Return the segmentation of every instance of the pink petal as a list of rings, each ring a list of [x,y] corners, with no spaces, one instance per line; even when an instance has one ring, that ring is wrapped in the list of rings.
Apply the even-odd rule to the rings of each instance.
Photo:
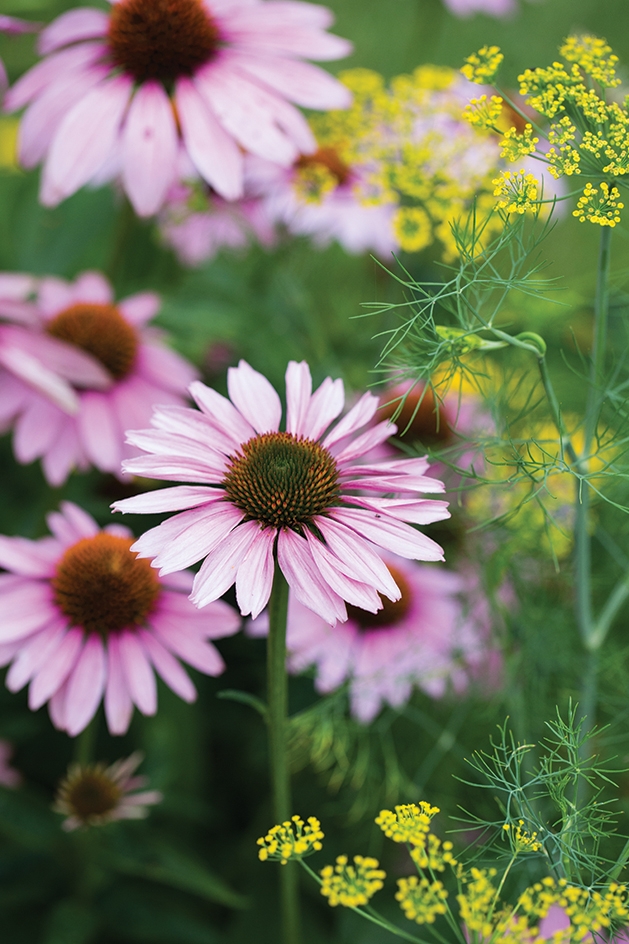
[[[87,462],[83,460],[83,453],[79,444],[74,421],[66,420],[65,426],[57,441],[45,455],[42,460],[44,472],[48,482],[55,487],[60,485],[64,482],[72,468],[82,463],[86,468]]]
[[[190,459],[181,460],[171,459],[163,456],[147,455],[124,461],[122,465],[123,470],[131,474],[169,481],[179,481],[195,483],[218,483],[222,478],[226,468],[226,462],[209,469],[207,463],[196,462]]]
[[[18,302],[26,301],[30,295],[35,293],[37,285],[37,281],[32,275],[23,273],[0,273],[0,300],[4,301],[6,300]]]
[[[348,618],[345,605],[341,597],[330,588],[321,575],[315,564],[306,540],[288,529],[279,531],[278,540],[278,562],[284,575],[297,599],[307,607],[319,615],[332,626],[338,621],[344,621]]]
[[[376,412],[379,402],[378,398],[369,393],[365,393],[350,411],[341,420],[328,435],[323,442],[323,445],[328,448],[365,425],[372,419]]]
[[[275,28],[291,25],[321,29],[327,29],[334,21],[334,16],[329,8],[308,2],[298,2],[298,0],[268,0],[263,4],[254,3],[249,5],[238,2],[230,4],[230,8],[223,12],[221,19],[228,23],[239,23],[244,26]],[[212,9],[217,1],[212,0]]]
[[[160,388],[174,391],[179,394],[184,394],[189,386],[198,376],[198,371],[178,353],[161,344],[145,342],[142,346],[138,362],[138,368],[147,379],[157,384]]]
[[[303,426],[303,435],[314,440],[318,440],[328,427],[342,412],[344,404],[344,387],[341,379],[333,381],[328,376],[317,389],[311,398]]]
[[[128,76],[118,76],[94,88],[70,110],[61,123],[53,139],[43,173],[41,195],[42,203],[47,206],[53,206],[88,182],[107,161],[119,137],[120,126],[131,95],[132,81]]]
[[[369,584],[392,600],[400,599],[401,594],[387,566],[370,544],[355,535],[355,533],[328,517],[318,516],[313,520],[323,535],[329,548],[348,570],[348,575]]]
[[[260,538],[261,530],[258,522],[251,521],[241,524],[230,532],[206,558],[195,578],[193,589],[190,599],[199,608],[221,597],[235,582],[237,570],[252,544]]]
[[[0,644],[8,643],[25,637],[43,628],[59,615],[51,600],[51,591],[48,583],[32,580],[24,580],[24,582],[10,587],[0,587],[0,604],[2,616],[0,623]]]
[[[124,631],[119,638],[120,653],[129,692],[133,701],[142,713],[146,715],[155,715],[157,708],[157,693],[155,677],[149,661],[136,633]]]
[[[63,425],[64,415],[58,407],[46,401],[42,401],[38,398],[32,401],[16,422],[13,444],[15,455],[19,462],[27,464],[45,453],[57,438]]]
[[[180,697],[185,701],[189,703],[196,701],[197,693],[195,687],[187,674],[178,661],[172,655],[158,640],[155,636],[145,630],[140,630],[140,637],[145,651],[148,655],[155,669],[167,685]]]
[[[251,17],[249,8],[232,12],[222,18],[227,36],[231,42],[256,53],[269,53],[284,56],[301,57],[318,60],[332,60],[344,57],[350,54],[353,46],[346,40],[288,20],[283,24],[279,23],[276,15],[265,14],[266,3],[256,18]]]
[[[297,436],[305,436],[304,423],[310,401],[312,390],[312,380],[309,365],[305,362],[290,361],[286,371],[286,388],[287,410],[286,431]]]
[[[148,429],[150,430],[127,430],[127,442],[146,452],[167,457],[191,459],[198,464],[205,464],[209,469],[217,467],[222,468],[224,464],[223,456],[216,456],[216,450],[209,448],[205,443],[198,440],[194,440],[184,435],[180,435],[162,430]]]
[[[338,463],[344,463],[349,462],[363,455],[387,440],[397,431],[397,427],[387,420],[380,423],[353,439],[341,452],[336,455],[336,459]]]
[[[65,634],[65,622],[60,620],[51,624],[26,643],[22,645],[14,662],[6,676],[6,685],[10,692],[18,692],[43,667],[59,646]]]
[[[243,160],[239,149],[232,137],[228,135],[191,81],[187,79],[179,79],[176,86],[176,104],[185,146],[194,165],[204,179],[208,181],[217,192],[227,200],[237,200],[243,195]]]
[[[74,283],[70,288],[74,302],[91,302],[99,304],[108,304],[114,302],[114,296],[111,284],[107,278],[101,273],[97,271],[85,271],[79,275]]]
[[[323,70],[309,64],[285,58],[248,55],[236,56],[232,53],[231,60],[243,71],[302,107],[327,110],[348,108],[352,101],[352,95],[348,88]]]
[[[175,174],[178,151],[178,137],[172,104],[161,84],[149,80],[138,87],[131,102],[122,137],[122,176],[124,185],[134,208],[140,217],[153,215],[162,205]]]
[[[38,541],[32,541],[25,538],[0,536],[0,567],[24,576],[44,578],[53,576],[60,553],[59,544],[53,539],[42,539]]]
[[[63,500],[60,504],[60,509],[67,522],[76,536],[75,540],[82,538],[94,537],[100,530],[96,520],[79,506],[72,502]]]
[[[88,391],[81,397],[81,407],[77,418],[79,434],[86,453],[93,464],[102,471],[117,473],[120,469],[121,461],[121,433],[116,424],[106,396],[96,392]]]
[[[189,599],[181,593],[165,592],[162,596],[160,602],[160,615],[174,616],[182,624],[187,624],[190,632],[198,633],[201,638],[208,639],[217,639],[233,635],[241,628],[242,621],[239,614],[232,606],[221,600],[209,604],[200,611],[193,605]],[[195,574],[189,574],[193,582]],[[158,618],[156,614],[154,621]]]
[[[12,35],[18,35],[30,32],[36,32],[40,29],[41,24],[35,22],[29,21],[6,15],[0,15],[0,31]]]
[[[232,454],[240,444],[222,430],[218,430],[213,420],[200,411],[178,406],[155,407],[151,421],[153,427],[185,437],[196,443],[203,443],[213,450],[228,455]]]
[[[421,560],[444,560],[443,550],[437,543],[410,526],[377,512],[343,507],[331,509],[330,517],[346,525],[357,533],[373,543],[405,558]]]
[[[114,511],[125,513],[143,514],[147,513],[151,514],[178,511],[197,507],[204,504],[225,499],[225,491],[208,487],[176,486],[157,490],[115,502],[111,506]]]
[[[30,686],[28,703],[31,710],[36,710],[48,700],[65,682],[77,661],[84,637],[83,631],[79,629],[70,629],[65,635],[54,652],[35,676]]]
[[[276,531],[270,527],[259,533],[238,567],[236,578],[236,599],[242,615],[251,615],[254,620],[269,602],[273,581],[274,565],[273,549]]]
[[[258,433],[273,432],[278,431],[282,413],[282,405],[278,394],[268,380],[242,359],[237,368],[229,368],[227,382],[230,399],[239,411]]]
[[[77,46],[73,46],[44,59],[23,75],[12,87],[5,98],[4,107],[6,111],[14,111],[23,107],[37,95],[46,90],[61,77],[66,77],[70,73],[79,71],[92,64],[106,52],[106,47],[101,43],[87,43]]]
[[[382,607],[382,602],[380,596],[374,588],[362,582],[347,576],[338,568],[336,560],[319,539],[314,537],[307,530],[306,537],[312,557],[326,584],[345,601],[373,613],[378,612]]]
[[[59,16],[41,33],[38,43],[38,52],[43,55],[51,52],[59,48],[81,40],[100,37],[107,34],[109,18],[105,12],[91,8],[78,8],[69,11]]]
[[[133,710],[133,705],[127,684],[120,651],[119,634],[113,632],[108,639],[107,646],[108,668],[104,704],[108,727],[111,734],[116,735],[122,735],[128,730]]]
[[[68,679],[65,712],[66,730],[70,736],[75,736],[85,728],[95,714],[103,694],[106,678],[106,659],[103,643],[99,635],[91,633]]]
[[[24,351],[14,347],[5,347],[0,347],[0,364],[30,387],[49,399],[65,412],[69,414],[77,413],[79,405],[78,398],[67,382],[54,373],[43,366],[40,362]]]
[[[410,523],[424,525],[429,524],[449,518],[448,503],[444,501],[424,500],[411,501],[406,499],[398,499],[352,496],[352,502],[361,506],[377,512],[383,512],[389,516]]]
[[[62,378],[79,387],[83,386],[93,389],[106,389],[111,386],[112,379],[108,371],[93,357],[75,346],[43,333],[36,333],[19,328],[4,328],[4,334],[9,336],[14,345],[20,347]]]
[[[124,316],[127,321],[137,326],[141,326],[155,317],[161,307],[161,298],[157,293],[151,292],[142,292],[129,297],[119,302],[117,306]]]
[[[254,427],[236,410],[230,401],[211,388],[200,382],[195,382],[190,385],[190,393],[199,407],[228,435],[232,437],[236,446],[249,440],[255,433]]]
[[[60,730],[66,730],[66,717],[65,715],[66,705],[67,683],[64,683],[54,694],[49,701],[48,706],[49,715],[54,726]],[[77,820],[73,826],[64,826],[65,829],[77,828],[80,824]],[[66,823],[70,823],[67,819]]]
[[[182,570],[206,556],[225,540],[244,518],[244,513],[230,504],[212,505],[206,509],[184,512],[177,516],[176,525],[171,525],[176,519],[170,519],[151,532],[145,532],[132,547],[141,557],[154,556],[154,549],[147,553],[148,549],[160,546],[159,551],[152,562],[152,566],[159,568],[161,574]],[[172,534],[176,527],[176,535],[172,541],[167,540],[167,536]]]
[[[214,645],[202,641],[182,631],[180,623],[161,620],[155,626],[155,633],[165,647],[184,660],[190,665],[205,674],[215,677],[222,673],[225,667],[224,662]]]

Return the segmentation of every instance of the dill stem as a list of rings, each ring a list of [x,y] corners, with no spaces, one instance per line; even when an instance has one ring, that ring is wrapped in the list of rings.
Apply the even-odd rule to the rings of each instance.
[[[269,629],[267,647],[267,687],[269,755],[274,817],[277,823],[283,823],[291,818],[291,799],[290,776],[287,747],[288,707],[288,683],[286,669],[286,635],[288,600],[288,585],[276,560],[272,591],[269,604]],[[295,862],[287,862],[280,870],[280,888],[283,944],[299,944],[301,939],[299,913],[298,888],[298,875]]]

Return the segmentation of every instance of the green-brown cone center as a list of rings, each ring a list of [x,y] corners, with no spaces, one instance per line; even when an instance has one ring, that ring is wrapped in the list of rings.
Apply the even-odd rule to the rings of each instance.
[[[387,628],[393,628],[405,618],[410,608],[412,601],[412,591],[407,579],[397,568],[389,566],[390,571],[401,592],[400,600],[394,602],[381,595],[383,606],[377,613],[371,613],[351,604],[347,604],[348,618],[358,624],[359,628],[364,631]]]
[[[101,767],[97,766],[81,768],[70,776],[60,788],[60,798],[67,806],[71,814],[83,821],[88,821],[93,817],[103,816],[116,808],[122,796],[120,788],[110,778]]]
[[[302,526],[338,503],[339,490],[337,465],[331,454],[317,442],[287,433],[265,433],[251,439],[241,446],[241,451],[232,457],[223,484],[229,499],[250,518],[266,526],[278,528],[287,527],[300,531]]]
[[[140,83],[152,79],[168,84],[180,77],[193,75],[197,69],[214,57],[219,46],[219,30],[199,0],[122,0],[112,6],[108,34],[108,45],[113,62]]]
[[[133,369],[138,349],[138,337],[136,331],[125,319],[114,305],[104,304],[78,303],[57,314],[47,325],[46,331],[54,337],[78,347],[98,360],[111,374],[117,380],[123,379]]]
[[[52,584],[54,602],[73,626],[82,627],[88,632],[97,632],[106,637],[111,632],[144,624],[159,596],[161,588],[156,572],[147,560],[137,558],[130,548],[134,540],[101,532],[93,537],[82,539],[68,549],[59,562]]]

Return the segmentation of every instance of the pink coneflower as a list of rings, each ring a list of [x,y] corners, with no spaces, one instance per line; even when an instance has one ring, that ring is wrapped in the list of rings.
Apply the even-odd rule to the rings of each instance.
[[[0,315],[23,320],[19,329],[14,325],[0,326],[0,364],[2,364],[2,340],[9,337],[13,348],[20,347],[23,356],[39,358],[59,372],[64,357],[75,367],[74,372],[67,368],[63,376],[73,382],[75,405],[52,402],[46,390],[36,394],[31,387],[14,376],[4,380],[5,397],[0,409],[0,428],[15,424],[14,449],[18,462],[28,463],[41,456],[45,475],[52,485],[61,485],[73,468],[85,469],[92,465],[105,472],[119,475],[122,458],[133,454],[124,443],[124,429],[148,422],[154,403],[183,405],[186,387],[197,374],[190,364],[163,344],[160,333],[146,324],[159,310],[160,297],[147,291],[115,303],[110,283],[100,273],[90,272],[81,274],[73,284],[53,277],[34,281],[25,277],[21,297],[16,290],[12,308],[2,305],[2,280],[0,280]],[[54,359],[46,358],[46,351],[54,346]],[[27,331],[23,324],[26,315],[31,321]],[[33,303],[27,300],[35,292]]]
[[[176,656],[207,675],[220,675],[225,665],[210,640],[234,634],[241,623],[232,607],[219,601],[201,614],[186,598],[192,583],[192,574],[183,573],[160,579],[147,561],[138,560],[130,549],[134,537],[127,529],[113,524],[100,531],[95,521],[79,507],[66,501],[47,521],[53,536],[32,541],[19,537],[0,537],[0,565],[9,572],[0,576],[0,611],[4,614],[0,631],[0,664],[12,664],[5,681],[10,691],[17,691],[29,682],[29,707],[34,711],[47,702],[53,725],[74,737],[87,726],[104,696],[105,713],[111,734],[123,734],[129,726],[134,703],[143,714],[153,715],[157,707],[155,672],[185,701],[194,701],[196,690]]]
[[[274,228],[262,200],[254,197],[245,197],[236,201],[226,201],[202,182],[179,184],[172,188],[167,200],[158,217],[159,230],[164,242],[174,250],[184,265],[195,266],[213,258],[223,247],[234,250],[246,248],[253,240],[267,246],[273,244],[275,237]]]
[[[279,396],[267,379],[243,362],[228,371],[229,400],[197,381],[189,389],[201,411],[156,409],[152,429],[128,433],[130,442],[152,454],[125,462],[126,471],[155,478],[204,484],[179,486],[114,503],[114,509],[134,513],[183,511],[142,536],[133,547],[142,557],[156,557],[152,564],[166,575],[206,558],[195,579],[191,599],[199,608],[217,599],[235,582],[237,600],[243,615],[257,616],[267,604],[272,589],[275,556],[296,598],[331,624],[348,618],[344,600],[374,613],[383,607],[380,594],[397,601],[401,593],[379,554],[380,547],[411,559],[442,560],[442,548],[406,522],[424,524],[449,517],[445,503],[418,497],[424,492],[443,492],[443,482],[426,477],[426,459],[400,459],[366,465],[356,461],[396,431],[388,421],[355,436],[375,415],[379,400],[367,392],[332,429],[344,405],[343,381],[327,378],[313,394],[309,365],[290,361],[286,374],[287,419],[285,431],[280,431],[282,408]]]
[[[462,17],[469,17],[476,13],[482,13],[499,18],[508,16],[514,13],[518,9],[515,0],[444,0],[444,3],[448,10],[457,16]]]
[[[20,785],[22,781],[21,774],[16,770],[10,766],[10,761],[13,755],[13,748],[9,741],[2,739],[0,741],[0,784],[10,788],[14,788]]]
[[[418,687],[433,697],[442,697],[449,686],[460,692],[470,682],[470,668],[475,667],[480,656],[488,656],[487,628],[467,618],[459,595],[466,590],[466,581],[456,574],[433,566],[419,565],[388,555],[385,560],[401,592],[401,598],[395,602],[383,601],[383,608],[374,614],[350,605],[348,622],[333,628],[298,602],[294,597],[290,598],[287,631],[287,644],[290,671],[298,674],[311,667],[315,667],[315,686],[321,694],[329,693],[348,682],[351,711],[362,723],[370,723],[386,703],[398,709],[408,701],[414,688]],[[267,634],[267,621],[264,614],[248,626],[252,635]]]
[[[158,804],[163,798],[162,794],[154,789],[136,792],[147,784],[146,778],[133,775],[142,760],[142,753],[136,752],[126,759],[117,761],[108,767],[101,763],[91,765],[71,764],[66,777],[59,785],[53,810],[67,816],[62,825],[64,830],[71,831],[81,827],[98,826],[117,820],[145,818],[148,814],[148,806]]]
[[[35,23],[9,16],[0,14],[0,33],[4,33],[10,35],[17,35],[29,32],[34,32],[38,30],[40,25]],[[8,86],[8,79],[3,61],[0,57],[0,101]]]
[[[324,32],[334,18],[326,8],[308,3],[258,0],[114,0],[110,13],[88,7],[71,10],[57,18],[41,34],[40,51],[49,56],[22,77],[6,96],[11,111],[30,104],[21,126],[19,144],[21,163],[30,168],[45,159],[41,198],[46,205],[54,205],[93,179],[120,174],[129,199],[140,216],[157,212],[176,177],[178,150],[181,144],[201,177],[226,199],[239,199],[243,190],[242,149],[287,166],[299,153],[314,150],[315,143],[304,117],[290,102],[314,109],[344,108],[351,101],[347,89],[326,73],[301,59],[332,60],[349,54],[349,42]]]

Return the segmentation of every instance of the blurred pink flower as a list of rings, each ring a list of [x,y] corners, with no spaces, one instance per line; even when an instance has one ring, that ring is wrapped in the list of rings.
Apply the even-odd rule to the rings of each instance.
[[[490,655],[489,624],[480,622],[464,608],[460,595],[468,591],[468,582],[459,575],[438,567],[415,564],[387,555],[385,560],[403,596],[396,602],[383,601],[384,607],[376,615],[350,606],[348,622],[332,628],[292,597],[290,601],[287,640],[290,671],[300,673],[314,665],[316,689],[323,694],[332,692],[348,681],[351,712],[363,723],[370,723],[386,703],[400,709],[409,699],[415,686],[435,698],[443,696],[450,685],[458,692],[466,688],[479,662],[485,662]],[[250,624],[248,630],[251,635],[266,635],[268,622],[265,614]]]
[[[116,502],[114,509],[136,513],[183,511],[142,535],[133,548],[166,575],[205,558],[195,580],[191,599],[199,608],[220,597],[235,581],[237,600],[243,615],[257,616],[267,604],[272,588],[275,556],[296,598],[331,624],[348,619],[344,600],[374,613],[382,607],[381,593],[395,601],[401,594],[380,555],[380,547],[411,559],[442,560],[442,548],[406,522],[425,524],[448,517],[445,502],[420,499],[421,493],[443,491],[442,482],[425,476],[428,465],[426,459],[401,459],[366,465],[355,462],[396,430],[386,421],[354,437],[374,417],[379,400],[367,392],[332,429],[344,406],[343,384],[328,377],[312,395],[312,380],[307,363],[290,362],[286,371],[287,431],[279,432],[282,409],[280,398],[267,379],[243,362],[228,371],[229,400],[197,381],[189,389],[201,411],[156,409],[151,430],[129,432],[128,441],[151,454],[125,463],[126,470],[135,474],[205,485],[179,486]]]
[[[47,702],[53,725],[74,737],[87,726],[104,696],[105,713],[111,734],[124,734],[129,725],[134,703],[143,714],[153,715],[157,708],[156,672],[175,693],[188,702],[196,698],[196,689],[175,656],[210,676],[223,672],[223,659],[209,640],[234,634],[241,623],[235,610],[219,600],[202,614],[186,599],[194,577],[187,572],[160,579],[147,562],[137,559],[130,549],[134,536],[125,528],[114,524],[102,530],[85,511],[66,501],[59,511],[47,515],[52,536],[33,541],[20,537],[0,537],[0,565],[9,572],[0,575],[0,611],[4,614],[0,631],[0,664],[11,664],[5,682],[14,693],[30,682],[29,707],[35,711]]]
[[[258,198],[248,197],[235,201],[227,201],[213,192],[207,185],[192,182],[172,187],[158,218],[159,229],[164,242],[172,247],[183,264],[190,266],[196,266],[214,257],[222,248],[243,249],[253,241],[257,241],[263,245],[271,245],[275,238],[275,232],[262,201]]]
[[[183,405],[186,388],[197,371],[181,357],[163,344],[160,332],[145,325],[159,311],[160,297],[147,291],[115,303],[110,283],[98,272],[86,272],[71,283],[52,277],[37,280],[21,275],[0,275],[0,315],[16,323],[0,326],[0,365],[12,372],[0,373],[0,429],[14,425],[14,449],[17,460],[26,464],[41,456],[46,477],[52,485],[61,485],[73,468],[87,469],[91,463],[100,470],[119,475],[122,458],[135,453],[123,444],[125,428],[148,423],[154,403]],[[54,382],[44,383],[46,374],[38,366],[43,360],[49,371],[72,383],[72,390],[65,384],[54,398]]]
[[[0,738],[0,784],[10,788],[14,788],[20,785],[22,781],[21,774],[16,770],[10,766],[10,761],[13,755],[13,748],[10,742]]]
[[[148,806],[159,803],[163,798],[162,793],[153,789],[134,792],[147,785],[146,777],[133,776],[142,759],[142,753],[136,752],[126,759],[117,761],[108,767],[101,763],[89,765],[71,764],[66,777],[59,785],[53,809],[66,816],[62,826],[65,831],[105,824],[116,820],[145,818],[148,814]]]
[[[110,13],[86,6],[63,13],[42,32],[39,47],[46,58],[23,76],[6,95],[10,111],[30,105],[21,124],[19,146],[21,161],[28,168],[45,161],[40,198],[45,205],[54,205],[87,183],[118,174],[138,215],[151,215],[159,209],[176,177],[179,145],[183,146],[198,173],[225,199],[238,199],[243,193],[242,149],[287,166],[299,153],[314,150],[315,144],[306,120],[291,103],[314,109],[345,108],[351,100],[347,89],[327,73],[301,59],[332,60],[349,54],[350,43],[325,31],[334,18],[325,7],[289,0],[113,0]]]
[[[444,0],[444,3],[448,10],[457,16],[464,17],[468,17],[476,13],[482,13],[496,17],[505,17],[514,13],[517,9],[517,5],[516,0]]]
[[[35,32],[40,28],[40,24],[31,22],[5,15],[0,14],[0,33],[4,33],[10,35],[17,35],[29,32]],[[8,86],[8,80],[5,67],[0,57],[0,101]]]
[[[332,148],[322,148],[310,155],[301,155],[292,167],[285,168],[258,158],[248,158],[245,163],[246,179],[252,192],[260,195],[268,218],[275,223],[285,225],[291,234],[310,236],[317,246],[325,246],[334,241],[339,242],[348,253],[356,254],[371,251],[385,258],[399,247],[393,228],[393,220],[396,209],[395,202],[370,205],[361,200],[355,188],[361,170],[347,167]],[[326,193],[317,201],[308,200],[300,188],[300,176],[304,169],[318,164],[333,174],[337,182],[333,189]]]

